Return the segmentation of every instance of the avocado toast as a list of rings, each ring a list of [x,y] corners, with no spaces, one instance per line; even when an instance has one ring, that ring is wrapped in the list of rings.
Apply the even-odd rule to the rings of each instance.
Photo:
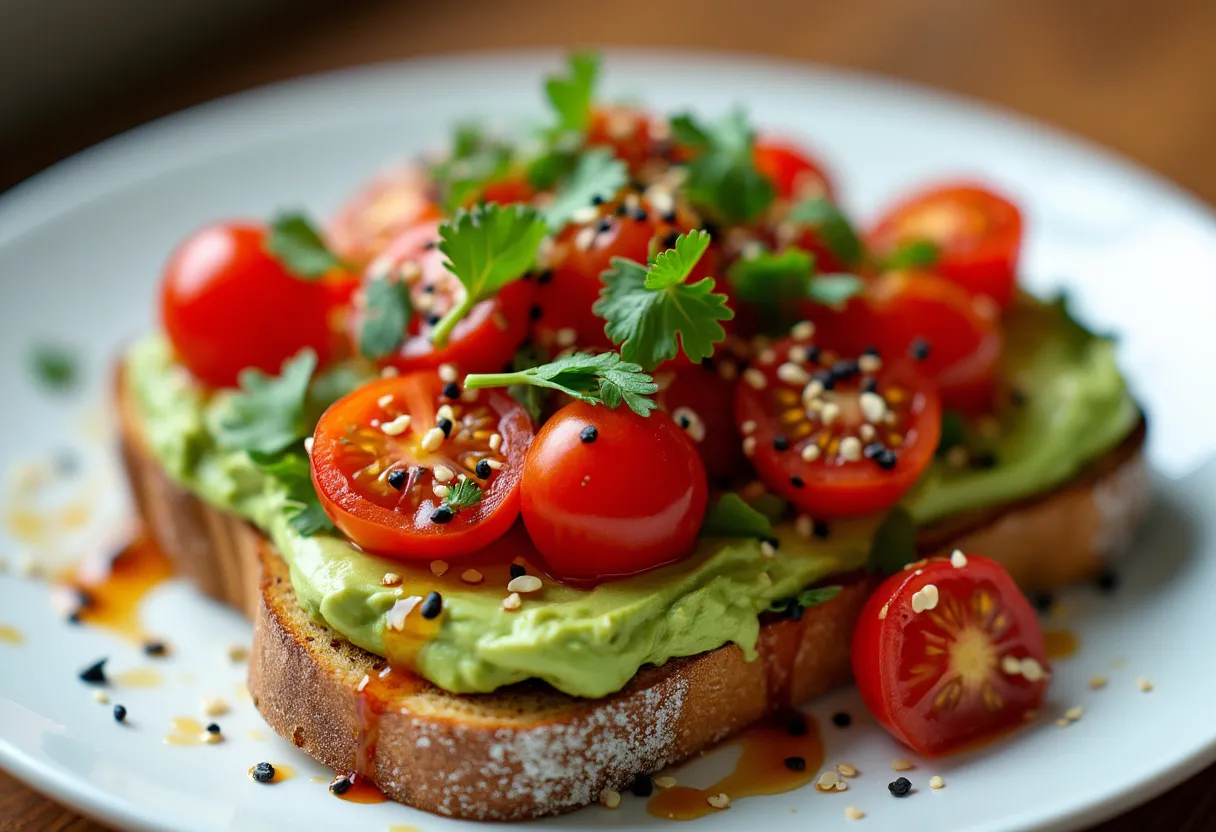
[[[958,383],[959,367],[985,350],[971,346],[954,362],[931,331],[897,347],[851,346],[831,328],[856,305],[881,324],[895,256],[910,258],[909,247],[863,262],[839,236],[840,221],[803,174],[796,188],[773,172],[769,189],[818,194],[806,226],[819,236],[752,258],[749,243],[702,249],[723,261],[708,270],[736,290],[731,304],[758,317],[727,338],[715,314],[648,350],[639,331],[616,337],[626,320],[599,299],[599,269],[592,274],[594,310],[580,308],[560,259],[585,238],[658,219],[662,235],[645,226],[644,243],[677,256],[688,239],[685,199],[701,206],[697,225],[747,227],[726,186],[712,193],[710,171],[693,176],[688,192],[594,177],[604,158],[588,152],[548,188],[547,238],[511,285],[561,288],[547,303],[514,305],[465,281],[447,310],[419,302],[450,284],[435,280],[405,304],[383,287],[386,275],[428,274],[410,228],[354,236],[351,224],[331,231],[325,273],[370,260],[362,296],[353,303],[352,358],[335,348],[326,367],[290,365],[276,378],[247,376],[234,394],[183,347],[180,325],[136,345],[123,364],[118,394],[128,466],[143,517],[156,541],[207,591],[239,606],[257,622],[250,691],[274,729],[337,770],[370,778],[392,798],[439,813],[479,819],[524,819],[576,808],[701,749],[761,716],[848,679],[851,626],[873,582],[866,576],[959,546],[1005,562],[1023,586],[1037,589],[1092,574],[1119,552],[1144,500],[1143,422],[1113,362],[1112,346],[1074,324],[1063,307],[1008,293],[990,368]],[[617,347],[635,397],[655,397],[689,438],[693,465],[725,487],[696,512],[697,543],[672,546],[642,568],[595,565],[599,579],[587,582],[579,547],[536,549],[560,507],[551,503],[530,514],[526,468],[522,515],[488,546],[446,556],[430,542],[368,547],[339,497],[329,499],[317,459],[328,405],[416,372],[443,384],[429,425],[419,410],[370,423],[372,436],[415,436],[420,447],[461,439],[460,421],[486,401],[466,394],[507,381],[526,405],[538,379],[593,408],[577,441],[599,448],[608,412],[667,419],[618,393],[613,407],[601,373],[591,383],[537,370],[606,346]],[[812,452],[800,423],[778,435],[741,412],[720,432],[709,407],[671,401],[682,373],[701,391],[714,379],[759,393],[806,395],[825,367],[830,371],[802,415],[826,428],[849,421],[828,407],[862,399],[905,350],[939,377],[943,397],[959,404],[921,427],[904,425],[886,445],[858,435],[833,436]],[[916,437],[925,460],[904,489],[876,511],[835,510],[802,494],[818,485],[800,469],[764,476],[792,453],[804,464],[864,468],[871,500],[891,489],[868,472],[911,469]],[[432,462],[429,498],[409,510],[437,535],[468,525],[505,474],[469,465],[467,478]],[[525,339],[556,360],[524,359],[508,374],[489,373],[503,357],[448,360],[469,321],[444,322],[464,296],[499,333],[511,333],[521,317],[535,323],[508,340],[512,355]],[[661,277],[660,258],[643,256],[604,275],[607,298]],[[796,255],[826,242],[837,242],[816,259],[840,258],[853,280],[818,280]],[[446,271],[460,269],[460,221],[426,230],[424,252],[439,238]],[[786,315],[788,284],[805,295],[849,284],[854,294]],[[477,458],[511,464],[512,440],[493,433]],[[457,204],[483,201],[509,168],[493,168]],[[724,141],[686,127],[687,145],[713,157]],[[470,227],[491,227],[505,214],[481,206],[462,214]],[[947,252],[922,253],[914,267],[949,272]],[[643,168],[650,157],[608,142],[615,158]],[[431,169],[450,195],[469,185],[447,169]],[[462,482],[482,482],[469,506],[449,498]],[[534,413],[548,427],[563,410],[552,400]],[[769,269],[767,285],[737,263],[758,260]],[[636,491],[660,487],[635,461]],[[744,458],[707,450],[722,435]],[[621,516],[607,526],[628,538],[634,526]],[[926,274],[912,288],[937,287],[944,277]],[[398,490],[391,465],[373,474]],[[867,456],[852,460],[848,448],[861,437]],[[877,386],[892,414],[900,399]],[[399,321],[383,348],[383,321]],[[587,148],[606,141],[585,127]],[[565,218],[555,208],[578,197]],[[570,313],[555,325],[546,313]]]

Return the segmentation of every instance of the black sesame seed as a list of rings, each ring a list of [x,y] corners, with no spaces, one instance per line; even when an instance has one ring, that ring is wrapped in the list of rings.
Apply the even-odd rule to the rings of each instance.
[[[166,655],[167,651],[167,647],[163,642],[157,641],[153,641],[143,644],[143,652],[150,657],[162,657]]]
[[[448,382],[443,387],[441,392],[444,397],[450,399],[457,399],[460,395],[460,386],[455,382]]]
[[[79,672],[78,677],[81,681],[91,684],[107,684],[107,679],[104,667],[109,658],[103,658]]]
[[[930,346],[927,340],[920,336],[912,341],[909,352],[912,358],[918,361],[922,361],[928,358],[930,351]]]
[[[614,214],[617,216],[624,216],[628,212],[628,208],[623,204],[618,204],[614,210]]]
[[[653,782],[650,776],[643,773],[636,776],[629,788],[630,792],[637,797],[649,797],[653,792]]]
[[[523,564],[512,563],[509,567],[509,571],[511,579],[521,577],[527,574],[526,568]]]
[[[436,248],[438,244],[438,240],[432,240],[427,242],[423,247],[428,250]]]
[[[598,437],[598,429],[593,425],[588,425],[580,431],[580,440],[584,443],[591,443],[596,441]]]
[[[681,428],[686,429],[691,426],[691,420],[689,416],[685,414],[681,414],[678,420],[678,424],[679,424]]]
[[[117,723],[124,723],[127,717],[127,708],[121,704],[116,704],[113,708],[113,717]]]
[[[404,486],[407,480],[407,472],[403,469],[398,468],[390,471],[386,478],[389,485],[396,490],[401,490]]]
[[[329,786],[329,790],[334,794],[339,796],[346,793],[350,789],[353,784],[350,775],[343,774],[336,776]]]
[[[863,456],[868,459],[874,459],[880,453],[885,450],[885,446],[879,442],[878,442],[868,444],[863,447]]]
[[[798,475],[794,475],[790,477],[790,483],[793,487],[798,488],[803,488],[805,484],[804,480]]]
[[[877,358],[881,355],[877,347],[871,345],[866,347],[863,351],[862,356],[873,357]]]
[[[907,796],[910,792],[912,788],[912,784],[906,777],[901,777],[888,784],[888,790],[894,797],[901,798]]]
[[[836,378],[831,370],[824,370],[815,373],[812,378],[820,383],[825,390],[834,390]]]
[[[861,387],[862,392],[868,392],[873,393],[877,391],[877,385],[878,387],[877,379],[873,377],[867,377],[862,380]]]
[[[805,607],[793,599],[784,610],[784,617],[789,620],[796,621],[800,621],[805,611]]]
[[[711,238],[715,238],[720,234],[720,229],[714,223],[707,221],[702,221],[702,230],[709,234]]]
[[[602,195],[598,194],[594,194],[591,200],[591,204],[596,206],[604,204],[605,199]]]
[[[205,730],[210,734],[217,735],[221,733],[221,729],[219,725],[213,722],[208,724]]]
[[[437,425],[443,433],[445,438],[450,438],[454,424],[452,420],[445,417],[438,420]]]
[[[423,618],[429,620],[433,619],[439,616],[442,610],[442,596],[437,591],[431,591],[425,597],[420,607],[420,612]]]
[[[677,221],[677,214],[673,209],[665,212],[661,215],[661,219],[664,223],[673,224]]]
[[[788,450],[789,444],[788,438],[782,435],[774,436],[773,443],[774,450],[783,451]]]
[[[426,294],[434,294],[435,290],[435,286],[432,284],[428,284],[423,287],[422,291]]]
[[[539,320],[543,314],[543,310],[541,306],[537,305],[533,305],[529,311],[529,315],[530,319],[535,320]]]
[[[788,770],[796,772],[802,772],[806,770],[806,761],[804,757],[798,756],[792,756],[784,759],[784,765]]]
[[[839,380],[846,380],[856,375],[861,371],[857,360],[849,359],[845,359],[836,362],[831,369],[832,375]]]
[[[818,539],[827,539],[830,534],[830,530],[826,521],[817,519],[813,521],[812,526],[813,536]]]
[[[645,209],[639,208],[633,214],[634,220],[641,222],[648,220],[649,215]]]
[[[431,314],[426,319],[426,323],[430,326],[434,326],[438,324],[441,320],[440,316],[436,314]]]
[[[884,470],[892,470],[896,467],[897,459],[895,452],[890,449],[884,449],[874,457],[874,461]]]
[[[1050,612],[1054,604],[1054,597],[1051,592],[1042,591],[1031,593],[1029,597],[1030,602],[1039,613],[1046,613]]]
[[[260,762],[254,766],[250,773],[252,778],[257,782],[266,783],[272,781],[275,775],[275,770],[272,764],[265,762]]]
[[[1114,570],[1106,569],[1098,577],[1096,583],[1097,588],[1102,592],[1108,594],[1115,592],[1119,587],[1120,583],[1120,579],[1118,575]]]
[[[597,226],[597,232],[603,233],[612,229],[612,220],[606,217],[600,220]]]
[[[1009,394],[1011,403],[1016,406],[1023,406],[1028,403],[1029,399],[1028,394],[1021,390],[1014,388]]]
[[[537,281],[538,285],[546,285],[552,281],[553,277],[553,271],[550,269],[545,269],[538,273]]]
[[[787,733],[792,736],[802,736],[806,735],[808,731],[805,719],[801,713],[795,711],[787,714],[784,719],[784,727]]]
[[[492,469],[487,459],[483,459],[478,461],[474,469],[477,476],[482,479],[488,479],[492,473]]]
[[[74,625],[82,622],[81,612],[78,608],[77,610],[72,610],[68,615],[66,619],[67,622]]]
[[[993,452],[982,452],[971,457],[969,461],[972,468],[981,469],[990,469],[996,467],[998,463],[998,458]]]
[[[852,718],[850,714],[846,712],[838,712],[833,714],[831,718],[833,725],[839,728],[848,728],[852,723]]]
[[[663,246],[665,249],[669,249],[673,248],[680,235],[677,231],[672,231],[663,238]]]
[[[815,345],[809,345],[805,347],[808,362],[819,362],[821,355],[821,349]]]
[[[453,519],[454,514],[451,508],[445,505],[441,505],[433,511],[430,516],[430,520],[434,523],[439,524],[447,524]]]

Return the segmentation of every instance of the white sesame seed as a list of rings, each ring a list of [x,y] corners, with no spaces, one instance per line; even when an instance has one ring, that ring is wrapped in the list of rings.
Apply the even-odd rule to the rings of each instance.
[[[1068,727],[1073,723],[1066,718],[1062,717],[1055,720],[1055,724],[1059,727]]]
[[[897,758],[891,762],[891,769],[898,772],[900,772],[912,770],[916,768],[915,764],[911,761],[905,758]]]
[[[685,431],[694,442],[701,442],[705,439],[706,431],[704,423],[695,411],[687,407],[680,407],[672,411],[672,417]]]
[[[201,736],[202,742],[206,744],[217,744],[223,741],[223,737],[221,733],[216,732],[204,731]]]
[[[237,644],[227,646],[226,654],[229,660],[233,662],[241,662],[247,660],[249,653],[248,648],[243,645]]]
[[[540,590],[543,584],[541,579],[537,576],[525,574],[512,579],[507,585],[507,589],[512,592],[527,593],[534,592]]]
[[[761,351],[757,357],[758,363],[765,365],[770,365],[776,362],[777,358],[776,352],[771,348],[766,348]]]
[[[418,263],[411,261],[406,261],[399,266],[398,273],[402,281],[408,284],[415,282],[422,276],[422,270]]]
[[[583,225],[594,222],[599,218],[599,211],[598,206],[588,205],[574,211],[571,215],[571,221],[576,224]]]
[[[440,380],[446,383],[456,382],[458,376],[458,372],[454,364],[446,363],[440,365],[438,369],[438,373]]]
[[[803,514],[796,517],[795,522],[795,530],[798,535],[805,539],[809,539],[813,533],[813,521],[810,516]]]
[[[1103,688],[1109,683],[1106,677],[1100,675],[1096,675],[1091,677],[1088,684],[1091,689],[1095,690]]]
[[[821,774],[816,783],[816,788],[821,791],[836,791],[840,782],[839,776],[835,770],[829,769]]]
[[[386,394],[380,397],[377,401],[378,406],[382,408],[386,408],[392,403],[393,399],[393,394],[389,393],[391,394]]]
[[[730,807],[731,801],[728,795],[724,793],[721,793],[707,797],[707,803],[712,807],[718,809],[725,809]]]
[[[518,610],[522,604],[522,599],[519,593],[512,592],[502,600],[502,608],[509,611]]]
[[[677,779],[672,776],[660,776],[654,777],[652,781],[655,786],[661,789],[666,789],[671,788],[677,785]]]
[[[847,806],[844,813],[847,820],[859,820],[864,818],[866,814],[854,806]]]
[[[950,562],[954,568],[962,568],[966,567],[968,562],[965,554],[961,550],[957,549],[952,552],[950,558]]]
[[[867,354],[861,356],[858,360],[858,367],[862,372],[871,374],[877,372],[881,369],[882,363],[880,358],[876,356]]]
[[[930,789],[939,790],[945,787],[945,781],[941,776],[935,775],[930,778],[929,783]]]
[[[809,375],[805,369],[797,364],[792,362],[785,362],[777,368],[777,376],[785,383],[802,387],[806,385],[810,379]]]
[[[738,366],[733,361],[725,360],[718,365],[718,372],[721,378],[728,381],[734,380],[738,375]]]
[[[756,448],[757,441],[754,436],[746,436],[742,442],[742,449],[745,456],[750,457],[753,455]]]
[[[806,348],[800,345],[793,345],[787,352],[787,360],[797,365],[801,365],[806,363],[808,359],[808,354]]]
[[[471,403],[476,401],[478,397],[478,390],[469,388],[462,391],[460,395],[460,401],[467,403]]]
[[[448,571],[449,566],[445,561],[439,560],[435,560],[430,563],[430,569],[433,574],[437,576],[443,576]]]
[[[877,437],[877,432],[873,425],[869,424],[862,424],[859,429],[859,436],[861,440],[868,443],[873,441]]]
[[[488,441],[488,445],[491,451],[497,453],[500,449],[502,444],[503,438],[501,434],[495,433],[490,436]]]
[[[774,557],[776,553],[776,549],[771,542],[767,540],[763,540],[760,544],[760,548],[762,555],[769,558]]]
[[[765,388],[767,383],[767,379],[763,372],[755,368],[748,368],[743,374],[744,381],[751,387],[756,390],[761,390]]]
[[[306,454],[311,455],[313,450],[314,442],[314,436],[310,436],[305,438],[303,443]]]
[[[753,420],[746,420],[741,424],[740,429],[742,433],[746,436],[754,433],[757,427],[757,423]]]
[[[399,369],[393,366],[386,366],[381,369],[380,374],[380,378],[393,378],[399,376]]]
[[[462,581],[467,583],[476,584],[481,582],[485,579],[482,573],[475,569],[470,568],[464,571],[461,576]]]
[[[444,465],[436,465],[432,472],[435,479],[441,483],[447,483],[451,481],[455,478],[455,472],[451,469]]]
[[[362,692],[367,686],[370,682],[370,676],[365,673],[356,687],[356,692]]]
[[[575,236],[574,241],[575,248],[580,251],[588,251],[594,242],[598,233],[596,224],[590,224],[580,229]]]
[[[1084,712],[1084,708],[1080,706],[1075,706],[1068,709],[1065,713],[1065,717],[1071,721],[1076,721],[1082,718]]]
[[[1006,654],[1001,661],[1001,666],[1002,670],[1006,675],[1015,676],[1021,675],[1021,663],[1019,659],[1011,654]]]
[[[203,697],[202,702],[202,711],[207,716],[214,717],[223,715],[229,712],[230,708],[227,702],[219,696],[208,695]]]
[[[838,763],[835,767],[838,774],[844,777],[851,778],[856,777],[858,773],[856,768],[852,765],[847,763]]]
[[[830,427],[840,415],[840,407],[834,401],[825,403],[821,412],[821,418],[824,425]]]
[[[620,793],[612,789],[606,789],[599,795],[599,802],[605,807],[609,809],[615,809],[619,807],[622,799]]]
[[[400,414],[391,421],[380,425],[381,431],[387,435],[396,436],[403,434],[410,427],[411,417],[409,414]]]
[[[450,404],[443,404],[436,410],[436,420],[448,419],[454,421],[454,413]]]
[[[880,620],[884,620],[887,616],[889,608],[889,604],[884,604],[880,610],[878,616]]]
[[[814,337],[815,329],[814,324],[809,321],[801,321],[792,327],[790,333],[796,340],[802,341],[809,340]]]
[[[815,462],[821,455],[821,449],[814,443],[810,441],[802,450],[800,455],[803,460],[807,462]]]
[[[420,443],[423,449],[428,452],[433,452],[438,449],[446,438],[442,429],[438,427],[431,427],[424,435]]]
[[[506,465],[503,461],[491,458],[485,458],[484,460],[488,466],[493,470],[497,470],[501,469]]]
[[[844,459],[848,461],[859,461],[862,457],[862,446],[860,441],[857,437],[851,436],[846,436],[841,439],[839,447],[839,455]]]
[[[94,702],[95,701],[101,704],[108,704],[110,700],[109,696],[102,690],[95,690],[93,693]]]
[[[811,379],[801,393],[801,398],[804,405],[809,406],[811,402],[817,400],[825,391],[824,383],[817,379]]]
[[[555,334],[555,342],[560,347],[568,347],[574,345],[577,339],[577,330],[567,327],[558,330]]]
[[[858,399],[858,403],[865,419],[870,422],[879,422],[884,418],[887,409],[885,401],[877,394],[869,391],[860,393]]]
[[[1139,690],[1143,692],[1151,692],[1153,689],[1153,685],[1147,678],[1142,676],[1137,678],[1136,683]]]
[[[442,484],[434,483],[432,486],[432,491],[434,495],[442,499],[446,499],[450,493],[450,488],[447,486]]]
[[[392,572],[386,572],[382,577],[380,582],[381,586],[390,587],[398,586],[402,583],[402,579],[399,574]]]
[[[1027,657],[1021,660],[1021,674],[1027,681],[1034,682],[1038,681],[1044,678],[1045,674],[1045,670],[1039,662],[1032,657]]]
[[[390,630],[398,632],[404,630],[406,620],[411,611],[423,600],[417,596],[410,596],[397,599],[386,615],[386,625]]]
[[[927,584],[912,595],[911,606],[914,613],[919,613],[935,609],[939,600],[939,593],[937,587],[933,584]]]

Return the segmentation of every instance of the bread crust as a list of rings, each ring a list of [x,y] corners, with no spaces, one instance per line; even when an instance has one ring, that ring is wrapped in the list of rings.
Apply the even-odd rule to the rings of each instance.
[[[258,710],[278,733],[335,771],[356,771],[373,779],[388,797],[429,812],[474,820],[523,820],[570,811],[594,802],[605,789],[624,790],[638,772],[653,772],[694,755],[775,709],[798,703],[849,680],[849,647],[853,626],[873,582],[860,575],[834,600],[806,611],[801,621],[765,621],[758,644],[759,660],[749,662],[733,643],[703,654],[643,668],[623,690],[602,699],[586,700],[564,695],[540,683],[523,683],[489,694],[456,696],[394,670],[382,682],[383,659],[352,645],[327,626],[311,620],[297,603],[286,565],[267,539],[242,519],[208,505],[173,482],[145,446],[132,406],[118,396],[123,456],[140,514],[151,536],[201,590],[242,610],[255,624],[248,685]],[[923,532],[917,546],[927,555],[961,548],[1000,559],[1025,587],[1042,588],[1091,575],[1124,550],[1147,502],[1143,423],[1133,437],[1069,484],[1045,495],[994,511],[974,512]]]

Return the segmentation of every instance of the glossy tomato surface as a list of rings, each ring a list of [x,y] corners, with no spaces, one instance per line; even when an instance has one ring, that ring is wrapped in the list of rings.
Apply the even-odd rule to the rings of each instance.
[[[339,400],[326,411],[316,429],[311,455],[313,481],[326,513],[346,536],[366,551],[406,560],[453,557],[477,551],[506,533],[518,515],[520,477],[533,430],[529,416],[504,390],[481,391],[473,402],[444,395],[444,384],[436,373],[424,371],[375,381]],[[476,484],[484,494],[475,505],[445,507],[447,498],[462,476]]]
[[[692,551],[706,508],[708,493],[705,470],[691,440],[672,418],[658,410],[643,418],[623,406],[616,409],[574,402],[561,409],[541,428],[526,459],[521,490],[521,511],[527,530],[555,576],[571,583],[591,583],[631,575],[683,558]]]
[[[795,144],[771,137],[761,137],[754,143],[753,156],[756,169],[772,181],[779,199],[798,199],[822,196],[833,198],[834,188],[823,165],[806,151]]]
[[[925,190],[896,205],[881,217],[868,236],[871,249],[880,258],[911,242],[926,240],[937,246],[941,257],[932,268],[937,274],[957,283],[971,293],[990,297],[1002,308],[1007,307],[1015,294],[1017,269],[1022,245],[1023,226],[1020,209],[1008,199],[984,187],[970,184],[947,184]]]
[[[767,488],[792,502],[798,510],[816,518],[861,515],[889,508],[914,485],[933,457],[940,436],[941,406],[935,389],[904,360],[886,362],[874,355],[845,359],[809,340],[790,337],[778,341],[742,375],[736,391],[736,415],[744,449]]]
[[[207,226],[187,238],[172,254],[163,273],[160,299],[161,321],[178,357],[197,379],[213,387],[235,387],[240,371],[249,367],[276,375],[284,362],[305,347],[315,351],[322,365],[330,358],[339,342],[335,335],[339,316],[355,283],[344,273],[314,281],[293,277],[266,249],[266,229],[258,224],[233,222]]]
[[[728,478],[741,470],[743,459],[738,431],[734,416],[734,382],[724,378],[709,366],[685,364],[673,370],[660,369],[653,376],[660,389],[655,396],[656,403],[688,434],[702,460],[708,476],[714,480]]]
[[[587,136],[587,144],[594,147],[603,146],[610,148],[614,156],[626,162],[632,170],[636,170],[655,154],[656,147],[649,114],[643,110],[627,106],[610,106],[600,105],[593,108]]]
[[[361,267],[383,251],[393,239],[418,224],[439,218],[441,212],[434,200],[434,188],[425,170],[417,164],[398,164],[380,171],[360,187],[339,209],[331,219],[327,229],[327,238],[332,249],[348,262]]]
[[[963,748],[1021,725],[1042,704],[1050,674],[1044,642],[1034,610],[1001,565],[985,557],[957,554],[952,558],[938,558],[916,564],[884,581],[864,606],[852,641],[851,662],[857,685],[868,709],[888,731],[919,754],[938,755]]]
[[[367,269],[364,276],[364,286],[377,279],[402,279],[408,284],[413,312],[399,348],[393,354],[377,359],[380,364],[394,367],[403,372],[436,368],[443,364],[453,364],[463,373],[499,371],[508,363],[527,336],[535,285],[534,279],[515,281],[502,289],[497,295],[476,305],[454,329],[447,344],[440,349],[431,342],[431,335],[435,326],[463,295],[463,286],[446,268],[444,256],[435,245],[438,235],[438,222],[427,222],[399,236]],[[364,314],[357,308],[350,325],[351,337],[357,349]]]

